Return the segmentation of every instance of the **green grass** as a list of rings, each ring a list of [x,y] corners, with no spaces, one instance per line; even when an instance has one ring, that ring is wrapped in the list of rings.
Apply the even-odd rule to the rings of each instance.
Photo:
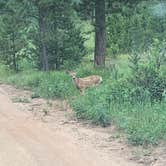
[[[110,50],[107,50],[109,56],[106,60],[106,68],[99,68],[97,69],[93,67],[93,62],[89,61],[93,59],[94,43],[94,28],[87,22],[83,22],[81,26],[83,37],[87,39],[85,42],[85,46],[87,50],[87,54],[83,59],[82,63],[75,69],[75,71],[79,77],[83,77],[91,75],[100,75],[103,79],[103,83],[99,86],[90,88],[85,91],[85,95],[81,96],[73,83],[71,78],[64,71],[54,72],[46,72],[46,73],[38,71],[30,70],[31,66],[27,66],[25,62],[22,62],[22,69],[28,70],[20,73],[13,73],[5,65],[0,65],[0,81],[14,85],[20,88],[28,89],[32,90],[32,98],[36,98],[41,97],[53,99],[56,98],[67,99],[75,112],[78,118],[90,121],[92,123],[106,127],[107,125],[114,124],[125,132],[130,143],[135,145],[156,144],[161,140],[166,140],[166,96],[165,101],[152,103],[150,99],[149,91],[142,88],[137,85],[133,85],[129,80],[132,74],[129,64],[128,55],[120,55],[113,58],[109,53]],[[161,73],[161,77],[165,78],[166,72],[166,65],[162,65]],[[143,57],[143,63],[145,67],[148,60],[147,57]],[[43,112],[46,116],[49,112],[45,108]],[[16,102],[24,102],[27,100],[17,99]],[[158,87],[154,89],[158,89]]]
[[[122,56],[121,58],[115,59],[113,63],[117,64],[117,68],[115,70],[110,68],[100,69],[94,69],[92,65],[83,63],[77,70],[78,75],[82,77],[89,75],[95,74],[102,75],[104,82],[100,86],[92,88],[86,90],[85,96],[80,96],[71,101],[71,105],[75,111],[78,118],[89,120],[93,123],[101,125],[106,126],[112,123],[116,124],[119,128],[124,130],[127,135],[128,139],[131,143],[136,145],[151,144],[156,144],[162,139],[166,139],[166,129],[165,125],[166,115],[166,104],[164,101],[151,103],[149,91],[142,88],[134,85],[130,83],[128,79],[131,74],[131,70],[128,66],[128,56]],[[163,68],[163,74],[165,71]]]
[[[17,98],[14,98],[11,100],[15,103],[31,103],[31,100],[27,98],[21,98],[15,97]]]
[[[2,82],[6,80],[13,72],[10,70],[9,69],[9,68],[1,63],[0,64],[0,81]]]
[[[111,109],[111,114],[112,118],[117,125],[127,133],[129,141],[133,144],[136,145],[153,144],[157,144],[159,140],[164,139],[165,141],[166,137],[166,128],[165,124],[166,118],[166,103],[161,103],[163,104],[157,103],[153,105],[152,106],[149,102],[144,105],[139,104],[132,105],[128,104],[130,105],[123,106],[125,105],[117,106],[113,106]]]
[[[119,128],[124,130],[127,135],[128,139],[131,143],[135,145],[152,144],[157,144],[159,140],[166,138],[166,128],[165,124],[166,120],[166,103],[162,102],[163,103],[157,103],[151,104],[148,97],[147,98],[146,93],[141,95],[142,101],[141,101],[139,96],[133,96],[133,88],[123,80],[122,82],[114,82],[114,83],[110,81],[105,83],[97,88],[91,88],[86,91],[86,95],[78,97],[76,100],[70,102],[72,106],[75,111],[78,118],[89,120],[93,123],[99,125],[106,126],[113,123],[117,125]]]
[[[62,72],[50,72],[46,73],[37,71],[27,71],[25,72],[20,73],[16,74],[13,74],[7,77],[2,77],[4,82],[26,89],[31,89],[33,92],[33,96],[31,97],[41,96],[39,97],[52,98],[66,98],[78,94],[78,92],[73,83],[70,77],[66,74]]]
[[[123,56],[118,59],[115,59],[113,63],[117,64],[117,67],[115,69],[110,67],[99,69],[94,69],[93,64],[87,59],[75,70],[80,77],[88,76],[95,74],[103,76],[103,83],[99,86],[90,88],[85,91],[85,95],[81,96],[78,91],[75,87],[73,83],[71,78],[66,73],[62,71],[58,72],[50,72],[46,73],[37,71],[28,71],[16,74],[10,72],[4,67],[0,69],[0,80],[7,83],[23,88],[27,89],[31,89],[33,92],[32,98],[39,97],[52,98],[58,98],[67,99],[76,113],[78,119],[82,119],[87,120],[97,125],[106,126],[114,123],[117,126],[125,132],[128,138],[129,142],[136,145],[151,144],[157,144],[161,139],[164,140],[166,139],[166,102],[156,102],[152,104],[150,100],[148,91],[136,86],[132,85],[128,80],[128,76],[132,73],[128,67],[128,61],[127,56]],[[163,73],[165,73],[165,68],[162,69]]]

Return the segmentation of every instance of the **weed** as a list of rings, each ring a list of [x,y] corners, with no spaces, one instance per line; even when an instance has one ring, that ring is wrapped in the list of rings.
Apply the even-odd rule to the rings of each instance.
[[[32,98],[44,97],[47,98],[57,98],[55,97],[61,98],[65,98],[69,96],[77,95],[78,93],[71,79],[67,74],[60,72],[51,72],[47,73],[41,72],[29,72],[28,71],[21,73],[12,75],[7,78],[6,78],[5,82],[15,85],[18,87],[27,88],[32,90],[33,91]]]
[[[43,109],[44,116],[48,116],[49,114],[49,110],[45,108],[46,109]]]
[[[135,145],[157,144],[160,139],[166,139],[166,129],[165,125],[166,117],[166,112],[165,91],[162,93],[163,101],[151,103],[151,94],[157,94],[156,92],[157,88],[154,89],[150,87],[155,87],[159,84],[163,86],[158,86],[160,90],[166,89],[163,85],[159,76],[153,77],[154,75],[151,70],[147,72],[150,76],[147,78],[153,78],[153,80],[157,79],[155,83],[150,85],[147,83],[148,86],[142,86],[147,77],[143,77],[145,72],[141,72],[141,77],[136,77],[139,79],[136,84],[131,81],[131,78],[126,75],[120,74],[123,72],[118,70],[115,75],[112,69],[96,69],[88,64],[82,64],[76,71],[78,76],[82,77],[94,74],[99,75],[103,77],[103,83],[97,87],[93,87],[89,88],[85,91],[85,95],[80,96],[71,79],[68,75],[63,72],[50,72],[46,73],[37,71],[33,72],[25,72],[8,76],[3,81],[16,85],[23,88],[27,87],[32,89],[33,93],[32,98],[40,97],[51,98],[51,99],[55,98],[68,99],[72,107],[75,112],[78,119],[85,119],[94,123],[98,125],[106,126],[115,123],[119,128],[124,130],[127,135],[129,142]],[[48,109],[43,109],[44,115],[48,115]],[[164,74],[161,74],[161,78],[165,78]],[[47,102],[47,106],[51,105]],[[165,69],[164,68],[162,73],[164,73]],[[130,70],[126,69],[125,72]],[[137,83],[143,81],[139,84]]]
[[[30,99],[26,98],[18,98],[16,97],[11,100],[15,103],[31,103]]]

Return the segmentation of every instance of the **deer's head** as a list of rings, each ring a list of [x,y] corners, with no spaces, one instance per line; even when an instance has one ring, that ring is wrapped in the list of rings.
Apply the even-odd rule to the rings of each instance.
[[[75,72],[67,71],[65,72],[70,75],[72,78],[72,79],[76,79],[76,73]]]

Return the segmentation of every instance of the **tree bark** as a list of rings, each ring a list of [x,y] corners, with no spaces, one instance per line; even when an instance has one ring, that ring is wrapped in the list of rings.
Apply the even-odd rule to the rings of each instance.
[[[15,41],[15,34],[13,30],[12,35],[12,56],[13,54],[12,58],[13,64],[13,68],[17,73],[18,70],[16,58],[16,54]]]
[[[94,60],[95,66],[105,66],[105,62],[106,46],[106,26],[105,9],[105,0],[95,0],[95,55]]]
[[[46,11],[42,11],[42,10],[39,6],[39,32],[40,44],[41,42],[40,46],[41,50],[41,55],[42,69],[45,71],[49,71],[49,65],[48,58],[47,49],[45,41],[46,25],[45,21],[44,18],[45,20],[44,13],[42,13]]]

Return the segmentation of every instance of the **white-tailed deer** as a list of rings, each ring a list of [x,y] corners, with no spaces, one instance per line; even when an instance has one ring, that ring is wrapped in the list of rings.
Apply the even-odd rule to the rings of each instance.
[[[79,78],[77,77],[75,72],[67,72],[72,78],[75,84],[75,85],[81,92],[83,94],[85,89],[89,87],[92,87],[98,85],[102,82],[102,77],[97,75],[92,75],[87,77],[81,78]]]

